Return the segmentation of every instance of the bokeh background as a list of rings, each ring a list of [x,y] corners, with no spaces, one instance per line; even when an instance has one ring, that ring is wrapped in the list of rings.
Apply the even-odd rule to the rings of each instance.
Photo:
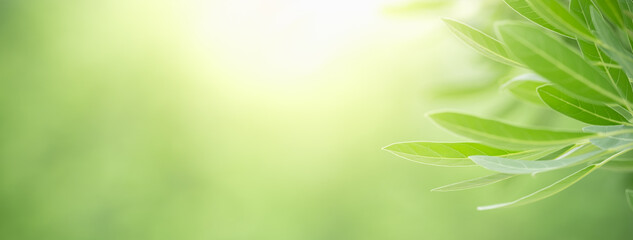
[[[419,140],[463,140],[434,126],[424,115],[429,110],[449,108],[485,116],[496,116],[527,124],[541,123],[568,128],[578,125],[538,107],[519,103],[495,87],[515,72],[481,57],[451,35],[439,18],[454,17],[492,33],[492,19],[519,18],[499,0],[482,0],[397,2],[385,0],[346,1],[272,0],[111,0],[105,1],[59,0],[19,1],[0,1],[0,239],[436,239],[630,239],[633,234],[633,214],[627,208],[622,192],[633,180],[628,174],[599,171],[558,195],[529,206],[480,212],[474,207],[515,199],[555,180],[559,173],[528,176],[476,190],[450,193],[429,192],[434,187],[486,174],[485,170],[474,168],[447,169],[410,163],[380,149],[393,142]]]

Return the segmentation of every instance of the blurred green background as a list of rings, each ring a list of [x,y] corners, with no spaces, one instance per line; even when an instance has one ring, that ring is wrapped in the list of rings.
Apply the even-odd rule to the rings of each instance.
[[[446,169],[408,162],[381,150],[382,146],[401,141],[424,140],[461,140],[433,125],[423,114],[433,109],[450,108],[487,116],[500,116],[523,123],[545,122],[558,126],[574,126],[569,120],[552,117],[538,107],[520,105],[494,87],[511,71],[477,55],[451,35],[439,17],[453,17],[490,31],[493,18],[517,17],[498,0],[417,2],[411,5],[383,0],[355,1],[259,0],[119,0],[97,1],[65,0],[15,1],[0,1],[0,239],[630,239],[633,234],[633,214],[627,208],[622,191],[633,179],[624,173],[600,171],[558,195],[526,207],[479,212],[474,207],[511,200],[556,180],[555,175],[528,176],[482,189],[451,193],[429,192],[435,187],[485,174],[484,170],[473,168]]]

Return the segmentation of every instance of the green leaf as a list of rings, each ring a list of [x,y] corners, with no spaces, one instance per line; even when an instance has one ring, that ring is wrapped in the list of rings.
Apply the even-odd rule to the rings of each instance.
[[[624,27],[624,18],[618,2],[618,0],[599,0],[595,1],[595,3],[598,7],[600,10],[600,12],[604,13],[612,22],[616,23],[619,27]]]
[[[514,206],[518,206],[535,202],[544,199],[553,195],[565,189],[574,184],[586,176],[593,171],[598,168],[598,164],[593,164],[582,169],[554,183],[531,194],[525,196],[513,201],[509,202],[485,206],[481,206],[476,209],[481,210],[488,210],[507,207]]]
[[[562,30],[566,35],[579,36],[585,39],[594,39],[593,35],[582,20],[581,22],[577,17],[572,14],[562,5],[558,1],[550,0],[527,0],[528,3],[535,12],[544,19],[558,29]]]
[[[484,33],[472,27],[453,19],[444,18],[443,21],[448,25],[450,30],[459,38],[468,45],[483,55],[501,63],[507,64],[512,66],[525,67],[516,61],[507,51],[504,44]]]
[[[439,125],[455,133],[474,140],[479,141],[485,144],[504,149],[518,149],[549,148],[565,146],[587,138],[593,135],[587,133],[559,131],[540,129],[534,129],[516,126],[494,120],[487,119],[465,114],[449,112],[440,112],[438,113],[429,114],[430,118]]]
[[[536,173],[554,170],[575,165],[576,164],[592,158],[603,152],[602,150],[598,150],[574,156],[564,157],[558,159],[537,161],[530,161],[511,159],[502,157],[488,156],[472,156],[469,158],[479,165],[487,169],[501,173],[514,174],[525,174]]]
[[[437,191],[441,192],[456,191],[469,189],[481,187],[489,185],[498,182],[511,178],[518,175],[510,174],[504,174],[500,173],[498,174],[494,174],[478,178],[463,181],[447,185],[430,190],[433,191]]]
[[[628,31],[630,37],[633,36],[633,1],[627,0],[619,0],[619,4],[620,8],[622,11],[625,30],[626,31]]]
[[[508,91],[518,98],[539,105],[543,105],[543,103],[539,97],[536,90],[539,87],[547,84],[547,81],[538,75],[532,73],[528,73],[513,78],[500,87],[500,88]]]
[[[554,32],[563,35],[568,36],[555,27],[540,16],[534,10],[526,0],[504,0],[505,3],[512,8],[516,12],[532,22]]]
[[[618,29],[611,27],[595,8],[591,7],[591,15],[599,42],[598,43],[602,50],[607,53],[610,57],[621,65],[623,69],[629,76],[633,76],[633,53],[631,52],[631,48],[625,34]]]
[[[599,163],[593,164],[583,168],[572,174],[550,185],[535,192],[510,202],[478,207],[477,210],[487,210],[501,208],[506,207],[523,205],[541,200],[551,196],[565,189],[574,184],[595,170],[601,167],[606,164],[611,160],[631,150],[627,149],[614,154],[608,158]]]
[[[443,192],[464,190],[469,189],[481,187],[489,185],[517,176],[516,174],[508,174],[499,173],[477,178],[463,181],[447,185],[430,190],[433,191],[438,191]],[[552,151],[554,152],[546,151],[549,154],[538,154],[538,158],[536,155],[532,155],[529,157],[537,160],[542,159],[546,159],[555,158],[568,151],[568,150],[574,146],[567,146],[557,150]]]
[[[583,55],[590,60],[595,62],[601,64],[600,69],[608,78],[618,91],[621,98],[625,99],[629,102],[633,102],[633,89],[625,72],[619,67],[618,63],[613,60],[598,47],[594,42],[578,39],[578,44]],[[574,0],[570,2],[570,7],[571,11],[581,18],[589,27],[592,31],[594,24],[589,10],[594,6],[591,0]],[[616,67],[608,67],[610,66],[618,66]]]
[[[590,139],[590,142],[594,145],[602,149],[609,150],[615,150],[632,145],[633,145],[633,127],[627,126],[618,125],[616,126],[592,126],[584,127],[583,130],[584,132],[593,133],[599,133],[599,137]]]
[[[621,106],[617,105],[613,106],[610,106],[610,107],[621,115],[625,117],[629,122],[633,120],[633,115],[627,110]]]
[[[502,25],[498,25],[498,29],[503,39],[513,54],[532,70],[558,86],[567,93],[590,101],[614,103],[627,103],[625,99],[620,98],[618,91],[600,70],[573,50],[560,40],[533,27],[518,23],[507,23]]]
[[[633,190],[631,189],[627,189],[625,190],[625,194],[627,201],[627,202],[631,210],[633,210]]]
[[[467,156],[482,154],[496,156],[511,156],[518,155],[516,151],[505,150],[489,147],[483,144],[466,142],[460,143],[417,142],[404,142],[402,143],[395,143],[383,148],[386,150],[398,156],[412,161],[429,165],[440,166],[449,166],[453,167],[466,166],[472,166],[476,165]]]
[[[593,28],[593,23],[589,11],[589,7],[594,5],[590,0],[572,0],[570,3],[570,11],[574,14],[586,24],[590,30]],[[580,48],[584,56],[594,61],[600,61],[600,58],[597,47],[595,45],[592,41],[588,41],[580,38],[576,40],[578,40]]]
[[[603,105],[598,105],[586,102],[580,100],[565,94],[551,85],[547,85],[538,88],[538,94],[542,100],[544,102],[551,108],[569,117],[589,124],[598,125],[629,125],[627,119],[611,108]]]

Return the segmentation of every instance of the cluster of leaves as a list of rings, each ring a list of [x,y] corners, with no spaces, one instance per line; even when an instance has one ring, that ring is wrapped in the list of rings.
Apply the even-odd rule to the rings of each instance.
[[[566,131],[522,126],[462,113],[450,112],[438,112],[429,114],[430,118],[441,127],[475,141],[454,143],[434,142],[406,142],[389,145],[385,149],[403,158],[429,165],[452,167],[479,166],[497,173],[433,189],[437,191],[452,191],[476,188],[506,180],[522,174],[532,174],[569,168],[579,168],[575,172],[537,191],[510,202],[479,207],[480,211],[531,203],[551,196],[567,188],[599,168],[607,168],[629,171],[633,170],[633,91],[631,83],[633,76],[633,0],[571,0],[566,4],[552,0],[505,0],[507,5],[529,21],[506,21],[496,23],[494,37],[456,20],[444,19],[448,26],[459,38],[480,53],[496,61],[518,68],[525,69],[528,73],[516,77],[501,86],[520,99],[548,107],[568,117],[587,124],[584,128],[573,131]],[[633,202],[633,190],[625,190],[628,202]]]

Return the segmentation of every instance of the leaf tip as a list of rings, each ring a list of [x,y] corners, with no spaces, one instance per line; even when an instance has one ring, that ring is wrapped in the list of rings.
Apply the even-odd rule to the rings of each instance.
[[[435,121],[442,116],[446,115],[451,113],[448,111],[439,110],[437,111],[426,112],[425,117],[429,118],[434,121]]]
[[[381,148],[381,150],[383,150],[391,152],[394,145],[398,144],[397,143],[393,143],[391,144],[390,144]]]

